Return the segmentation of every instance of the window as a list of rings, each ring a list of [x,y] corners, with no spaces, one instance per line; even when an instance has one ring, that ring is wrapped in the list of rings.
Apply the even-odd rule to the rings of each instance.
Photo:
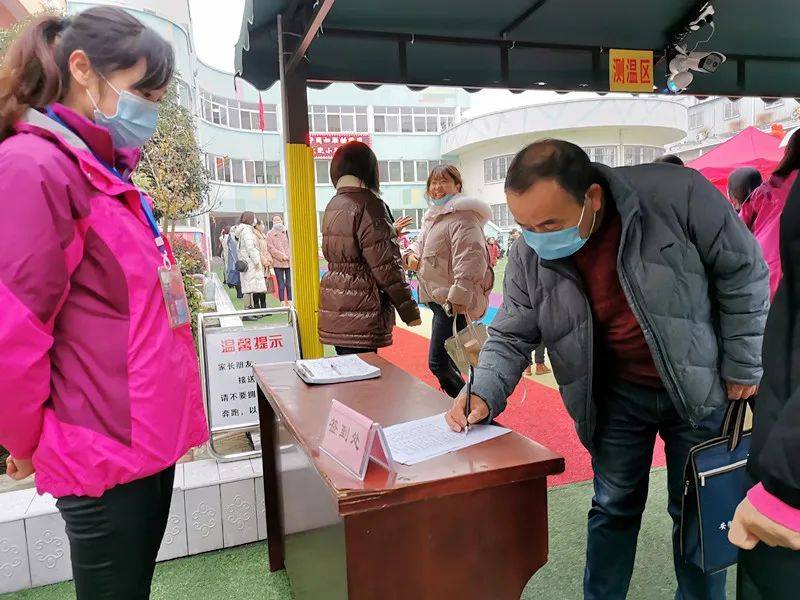
[[[515,221],[508,208],[506,203],[493,205],[491,206],[492,218],[493,222],[500,227],[511,227],[515,225]]]
[[[584,148],[590,159],[594,162],[600,163],[614,168],[617,164],[617,147],[612,145],[613,146],[597,146]]]
[[[509,167],[515,155],[512,154],[511,154],[488,158],[484,160],[484,183],[494,183],[503,181],[505,178]]]
[[[192,105],[193,104],[192,100],[191,89],[187,84],[180,80],[176,80],[177,95],[176,100],[177,104],[193,112]]]
[[[280,172],[280,163],[276,161],[265,162],[246,159],[238,159],[210,154],[206,154],[206,166],[210,173],[211,181],[251,184],[266,184],[277,185],[281,183]]]
[[[314,163],[315,165],[315,180],[317,184],[331,184],[330,173],[330,160],[319,159],[315,159]]]
[[[629,166],[648,163],[652,163],[656,158],[664,154],[663,149],[649,146],[624,146],[624,165]]]
[[[723,117],[727,120],[740,117],[740,103],[738,100],[734,101],[726,100],[724,104],[723,113]]]
[[[367,106],[340,105],[309,105],[309,130],[314,133],[333,132],[366,133],[368,129],[367,118]]]
[[[689,129],[696,129],[702,127],[704,123],[703,114],[702,110],[695,111],[689,111]]]
[[[771,109],[779,107],[783,105],[783,98],[774,98],[772,99],[767,99],[763,100],[765,109]]]
[[[442,161],[430,160],[391,160],[387,161],[379,161],[379,167],[380,179],[382,183],[425,183],[432,168],[440,164]]]
[[[398,107],[376,106],[374,110],[374,129],[376,133],[436,133],[441,131],[455,123],[455,108],[447,107]]]
[[[200,114],[203,119],[216,124],[238,129],[259,131],[259,111],[257,103],[244,102],[211,94],[210,92],[200,89]],[[263,103],[265,131],[277,131],[277,109],[275,104],[269,104]]]

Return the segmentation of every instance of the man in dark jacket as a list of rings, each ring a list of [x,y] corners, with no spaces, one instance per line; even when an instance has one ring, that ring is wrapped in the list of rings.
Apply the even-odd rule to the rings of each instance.
[[[683,489],[683,470],[690,447],[718,435],[726,402],[751,397],[761,378],[761,346],[768,302],[768,271],[757,244],[724,198],[698,171],[657,164],[614,169],[591,163],[581,148],[563,141],[547,140],[530,145],[517,155],[508,170],[505,187],[510,210],[522,228],[523,243],[514,244],[506,271],[504,302],[494,320],[476,372],[469,423],[496,417],[503,409],[538,343],[545,342],[560,390],[580,438],[592,454],[595,494],[589,514],[584,594],[586,599],[625,599],[628,590],[646,495],[656,433],[664,439],[668,466],[669,514],[678,523]],[[679,599],[724,599],[725,573],[708,577],[679,558],[676,526],[673,535]],[[466,423],[463,393],[446,417],[456,432]]]
[[[759,394],[754,404],[754,425],[748,469],[756,483],[737,510],[729,532],[730,541],[741,547],[739,568],[741,600],[785,600],[797,598],[800,591],[800,184],[795,182],[781,216],[780,250],[783,274],[769,313],[764,340],[764,375]]]

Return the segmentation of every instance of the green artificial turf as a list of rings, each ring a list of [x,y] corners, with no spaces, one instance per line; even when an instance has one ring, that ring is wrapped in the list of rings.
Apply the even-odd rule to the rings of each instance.
[[[266,560],[266,543],[261,543],[175,560],[157,565],[153,588],[152,600],[225,600],[233,598],[255,600],[288,600],[293,598],[285,572],[269,573]],[[549,495],[550,561],[530,581],[522,596],[523,600],[580,600],[582,596],[582,583],[585,548],[586,515],[589,509],[592,492],[590,481],[552,489]],[[632,600],[669,600],[674,597],[675,585],[670,537],[671,522],[666,512],[666,472],[662,468],[652,472],[649,500],[642,527],[635,570],[628,597]],[[71,582],[0,596],[4,600],[64,600],[75,597]],[[731,571],[728,580],[728,598],[734,598],[734,575]]]

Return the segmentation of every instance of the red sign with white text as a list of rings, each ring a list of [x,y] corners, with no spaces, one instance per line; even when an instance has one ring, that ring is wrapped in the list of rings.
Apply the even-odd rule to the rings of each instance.
[[[350,141],[359,141],[371,146],[371,135],[362,133],[309,133],[309,144],[313,151],[313,155],[315,159],[331,159],[339,147]]]

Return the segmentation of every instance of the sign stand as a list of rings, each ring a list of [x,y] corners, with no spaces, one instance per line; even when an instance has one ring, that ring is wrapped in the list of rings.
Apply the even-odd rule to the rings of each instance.
[[[357,479],[364,481],[371,460],[390,472],[397,471],[381,426],[367,417],[334,399],[326,423],[326,430],[320,447],[321,451],[330,457]]]
[[[297,317],[294,309],[286,307],[227,312],[200,313],[198,317],[199,353],[202,387],[205,403],[207,421],[211,435],[208,445],[209,453],[219,461],[232,461],[261,455],[260,449],[231,453],[224,453],[215,447],[215,434],[247,432],[258,432],[259,424],[257,393],[253,366],[281,362],[293,362],[300,358],[300,346],[297,327]],[[239,325],[241,319],[232,319],[236,324],[231,323],[231,317],[246,317],[283,316],[287,320],[282,323],[251,326]],[[229,326],[209,326],[208,319],[216,319]]]

